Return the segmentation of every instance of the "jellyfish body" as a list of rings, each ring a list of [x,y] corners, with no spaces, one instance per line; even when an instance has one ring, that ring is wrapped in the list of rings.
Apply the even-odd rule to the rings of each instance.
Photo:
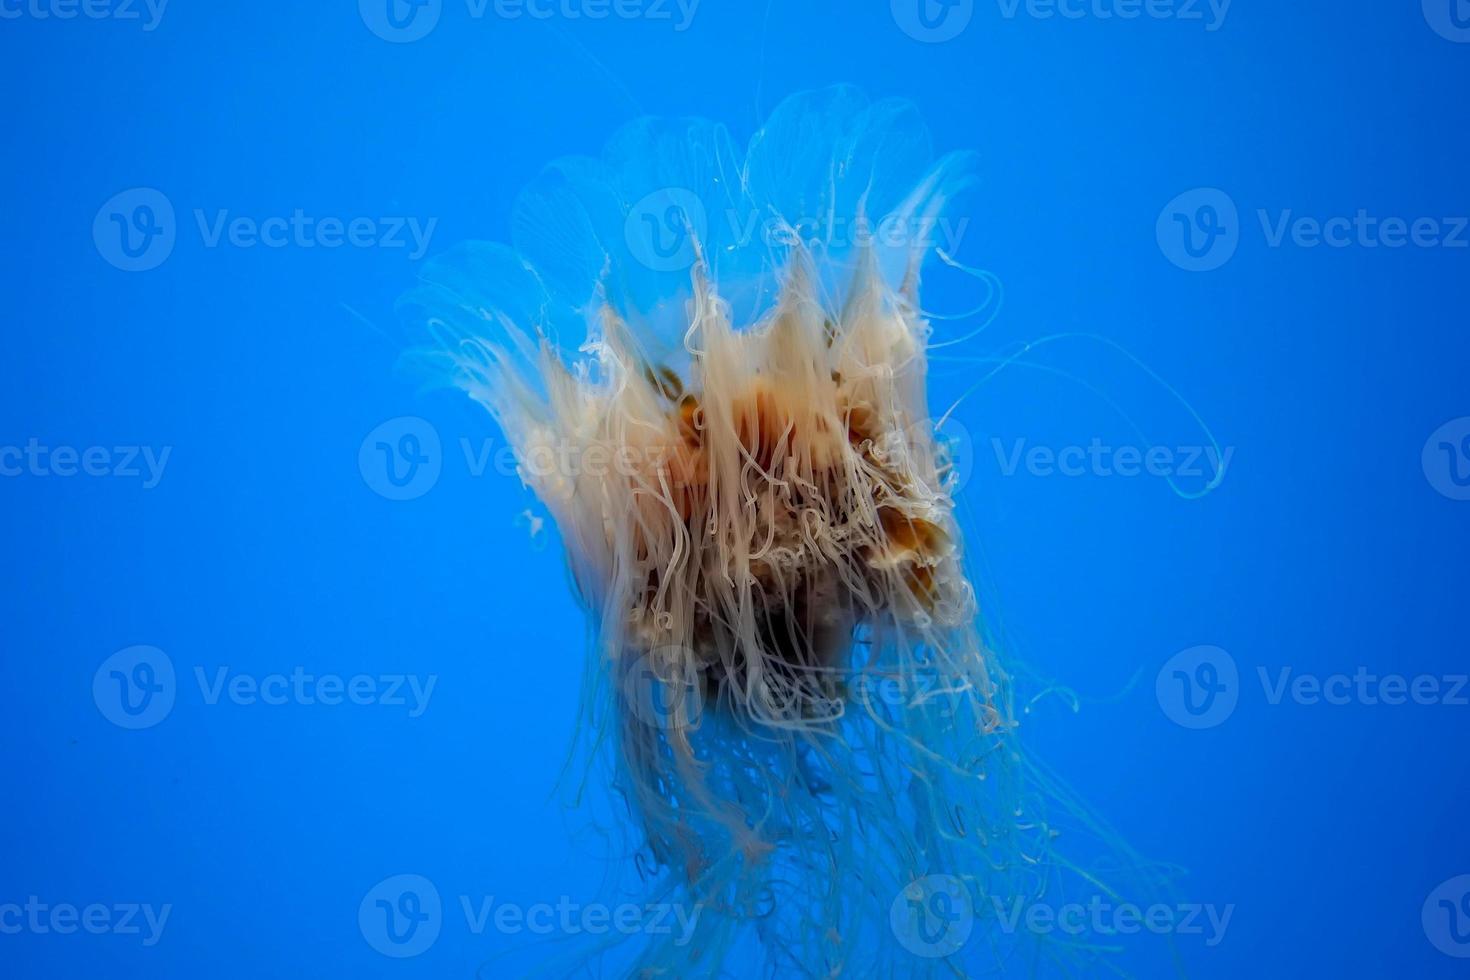
[[[1050,874],[1051,829],[1034,810],[1006,675],[984,641],[954,508],[949,458],[926,405],[926,352],[931,330],[920,309],[920,278],[947,204],[972,181],[973,159],[961,153],[936,159],[913,106],[836,88],[789,98],[738,154],[725,128],[705,121],[638,121],[614,136],[601,157],[556,162],[518,200],[514,246],[468,244],[429,264],[404,308],[431,331],[428,355],[492,413],[519,457],[522,477],[553,518],[592,628],[582,739],[608,766],[642,837],[638,866],[652,894],[700,908],[692,936],[647,935],[630,962],[635,975],[718,975],[725,969],[823,975],[965,974],[1006,955],[994,899],[1040,895]]]

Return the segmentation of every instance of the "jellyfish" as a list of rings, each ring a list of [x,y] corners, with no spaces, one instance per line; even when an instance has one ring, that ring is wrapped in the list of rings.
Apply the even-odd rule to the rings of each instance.
[[[692,935],[640,934],[626,960],[628,976],[813,975],[963,975],[996,970],[1021,940],[1000,927],[999,900],[1044,895],[1066,863],[1057,856],[1045,782],[1020,745],[1013,681],[984,628],[956,512],[954,458],[925,390],[932,326],[922,307],[922,278],[931,261],[951,261],[939,233],[949,206],[976,181],[972,153],[938,155],[914,105],[838,87],[788,97],[740,149],[724,125],[698,119],[635,121],[614,134],[600,155],[555,161],[516,200],[512,244],[467,243],[427,263],[401,312],[425,331],[416,357],[486,408],[515,451],[521,477],[554,524],[589,628],[578,757],[610,783],[637,842],[633,864],[647,896],[699,908]]]

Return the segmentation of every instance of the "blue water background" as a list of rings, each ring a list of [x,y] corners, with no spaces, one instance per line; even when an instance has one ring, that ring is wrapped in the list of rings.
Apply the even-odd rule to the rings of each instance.
[[[686,31],[665,20],[474,17],[456,0],[423,40],[390,44],[348,3],[171,3],[154,30],[123,19],[43,19],[7,0],[0,30],[3,136],[0,241],[0,445],[172,448],[162,479],[21,474],[0,480],[5,561],[0,599],[0,902],[171,905],[163,936],[0,933],[0,975],[20,977],[466,977],[526,937],[467,927],[458,896],[526,904],[595,896],[605,870],[573,843],[554,791],[576,715],[586,636],[557,547],[537,547],[518,517],[536,504],[511,476],[473,473],[462,447],[502,444],[487,414],[450,392],[426,392],[401,372],[393,303],[423,264],[404,248],[208,247],[194,215],[435,218],[430,255],[465,239],[507,239],[513,196],[551,157],[593,152],[619,124],[640,113],[712,116],[744,137],[784,93],[842,80],[917,102],[941,149],[978,148],[985,178],[963,252],[1006,284],[1006,308],[986,334],[947,353],[982,357],[1012,341],[1066,331],[1101,334],[1129,348],[1184,395],[1234,457],[1217,491],[1184,500],[1156,477],[1005,475],[993,441],[1052,447],[1137,439],[1088,388],[1050,373],[1016,368],[985,382],[956,410],[974,449],[964,509],[983,602],[1012,657],[1080,698],[1045,697],[1025,719],[1030,744],[1139,852],[1181,866],[1180,901],[1235,906],[1223,942],[1177,939],[1189,976],[1459,976],[1466,962],[1436,950],[1420,918],[1431,890],[1470,869],[1468,706],[1270,703],[1257,673],[1450,675],[1466,672],[1468,503],[1438,493],[1420,453],[1438,426],[1470,414],[1469,249],[1271,246],[1258,216],[1470,216],[1470,47],[1433,31],[1420,4],[1235,1],[1219,29],[1176,18],[1041,18],[978,2],[964,31],[941,44],[915,39],[887,3],[703,1]],[[429,708],[208,703],[194,675],[435,675]],[[447,906],[437,942],[412,959],[380,956],[359,929],[359,902],[380,880],[409,872],[434,881]],[[157,726],[125,731],[97,707],[93,675],[115,652],[141,643],[165,651],[178,673],[176,704]],[[1175,724],[1156,696],[1155,676],[1173,655],[1202,644],[1227,650],[1241,676],[1230,718],[1202,731]],[[1239,209],[1236,254],[1209,273],[1180,269],[1155,229],[1165,204],[1193,188],[1220,188]],[[131,188],[156,188],[176,209],[174,251],[150,272],[119,270],[92,232],[105,201]],[[388,500],[358,463],[373,428],[402,415],[423,418],[442,439],[438,482],[416,500]],[[1202,443],[1157,391],[1110,372],[1103,380],[1171,447]],[[931,396],[940,411],[974,386],[981,366],[937,362]]]

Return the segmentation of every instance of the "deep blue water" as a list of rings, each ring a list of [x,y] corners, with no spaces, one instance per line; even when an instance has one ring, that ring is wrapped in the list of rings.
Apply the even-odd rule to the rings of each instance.
[[[517,518],[536,505],[515,479],[475,463],[500,437],[486,413],[451,392],[425,391],[401,371],[393,305],[428,256],[468,238],[506,240],[513,196],[553,156],[594,152],[619,124],[641,113],[711,116],[743,138],[784,94],[841,80],[917,103],[942,150],[977,147],[986,175],[961,252],[1005,283],[1006,307],[986,335],[944,353],[981,358],[1012,341],[1076,330],[1116,340],[1187,398],[1231,457],[1220,487],[1200,500],[1088,457],[1072,477],[1046,463],[1046,451],[1162,445],[1180,466],[1204,438],[1156,388],[1073,349],[1064,366],[1118,398],[1150,432],[1146,444],[1089,388],[1049,371],[1009,369],[982,384],[959,408],[974,466],[962,496],[982,601],[1014,658],[1080,698],[1044,697],[1025,721],[1031,745],[1134,849],[1180,868],[1179,901],[1233,911],[1223,934],[1175,937],[1189,976],[1459,976],[1470,954],[1470,795],[1466,547],[1470,540],[1470,229],[1470,7],[1462,0],[1199,4],[1102,0],[1053,6],[992,0],[958,4],[791,2],[629,3],[624,18],[569,0],[545,19],[443,0],[397,30],[374,3],[207,4],[176,0],[161,10],[62,0],[0,0],[4,191],[0,241],[0,512],[5,540],[0,783],[0,977],[467,977],[526,934],[466,920],[460,897],[527,906],[593,897],[604,870],[574,845],[555,790],[575,716],[586,638],[556,544],[538,546]],[[444,903],[433,944],[396,959],[359,909],[378,883],[404,873],[432,880]],[[376,426],[404,416],[422,418],[441,446],[406,501],[375,462]],[[941,410],[974,386],[984,367],[939,358],[930,397]]]

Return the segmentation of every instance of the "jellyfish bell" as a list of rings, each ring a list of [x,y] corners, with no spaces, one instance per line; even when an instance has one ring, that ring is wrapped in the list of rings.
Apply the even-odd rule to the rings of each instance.
[[[955,510],[953,455],[927,404],[926,376],[931,327],[920,305],[922,275],[948,204],[974,180],[969,154],[936,157],[914,107],[840,87],[790,97],[739,152],[725,127],[699,120],[639,120],[614,135],[601,156],[554,162],[516,202],[513,245],[465,244],[428,264],[403,313],[429,330],[423,356],[490,412],[517,453],[522,477],[556,527],[593,634],[581,738],[606,759],[643,839],[637,865],[653,892],[703,909],[687,943],[649,935],[633,955],[634,975],[717,974],[742,958],[771,970],[878,975],[968,972],[1005,942],[986,897],[1040,895],[1052,872],[1052,836],[1017,740],[1010,681],[984,637]],[[965,937],[916,946],[889,927],[909,907],[900,900],[939,875],[946,908],[965,908]],[[960,927],[941,915],[913,935]]]

